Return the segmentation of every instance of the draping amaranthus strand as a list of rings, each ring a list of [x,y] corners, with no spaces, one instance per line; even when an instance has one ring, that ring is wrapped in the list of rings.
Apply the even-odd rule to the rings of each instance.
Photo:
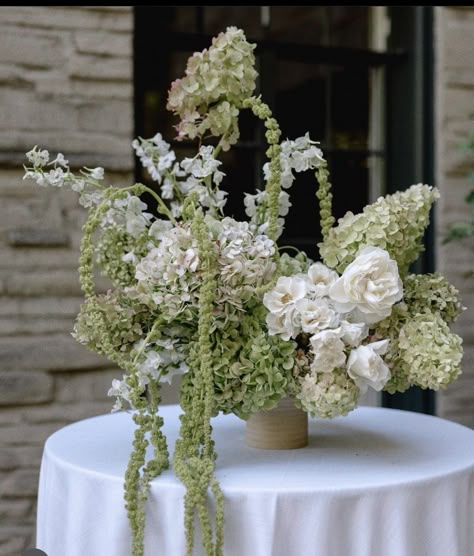
[[[176,474],[186,486],[185,509],[186,551],[187,556],[192,554],[194,537],[193,528],[194,514],[196,510],[201,525],[203,546],[207,556],[221,556],[223,547],[224,499],[218,483],[213,476],[216,457],[213,441],[211,437],[212,428],[210,422],[213,410],[214,382],[212,359],[211,332],[213,316],[213,310],[217,285],[216,277],[217,267],[213,245],[209,237],[209,232],[201,212],[196,212],[192,222],[193,235],[197,240],[202,271],[202,283],[199,296],[199,318],[197,336],[188,359],[188,365],[194,377],[194,394],[192,402],[184,407],[185,412],[181,417],[181,433],[175,449],[174,464]],[[215,538],[213,541],[213,531],[207,503],[208,490],[210,486],[216,502]]]
[[[139,354],[131,361],[118,352],[107,338],[107,323],[105,317],[98,304],[95,292],[93,272],[93,236],[112,200],[124,195],[125,189],[109,188],[104,194],[104,201],[91,212],[83,228],[84,235],[82,240],[79,273],[82,290],[93,314],[98,334],[101,330],[103,353],[128,373],[127,382],[130,389],[130,401],[137,411],[133,416],[136,427],[134,434],[133,447],[125,475],[124,497],[132,535],[132,556],[144,556],[145,506],[148,494],[150,481],[168,467],[169,456],[166,439],[161,430],[164,420],[157,414],[160,401],[159,383],[151,382],[149,386],[150,404],[141,395],[142,391],[136,373],[136,364]],[[154,458],[145,466],[147,446],[149,442],[145,437],[149,433],[154,450]],[[138,184],[126,189],[139,195],[148,187]],[[155,324],[144,342],[150,341],[158,323]],[[143,475],[139,471],[144,467]]]
[[[323,161],[316,171],[316,177],[319,185],[316,194],[319,201],[320,215],[320,224],[323,241],[327,239],[329,231],[335,222],[332,212],[332,200],[331,185],[328,180],[329,174],[326,161]]]
[[[252,110],[253,114],[263,121],[267,130],[265,134],[269,147],[266,152],[270,160],[270,176],[266,185],[266,190],[268,197],[268,222],[269,222],[267,234],[270,239],[276,241],[278,233],[279,199],[281,188],[281,170],[280,161],[281,147],[279,143],[281,132],[277,120],[272,117],[272,113],[269,107],[258,97],[250,97],[244,101],[243,106]]]
[[[279,142],[281,133],[277,120],[273,117],[270,108],[262,101],[260,97],[250,97],[243,102],[243,107],[251,109],[254,115],[264,122],[264,124],[267,129],[265,136],[269,145],[266,154],[270,160],[269,165],[270,175],[266,185],[266,189],[268,201],[268,224],[267,236],[276,242],[278,234],[279,200],[281,189],[281,166],[280,161],[281,147]],[[268,283],[256,289],[256,296],[262,295],[271,289],[275,284],[279,276],[279,251],[275,247],[275,260],[277,267],[272,280]]]

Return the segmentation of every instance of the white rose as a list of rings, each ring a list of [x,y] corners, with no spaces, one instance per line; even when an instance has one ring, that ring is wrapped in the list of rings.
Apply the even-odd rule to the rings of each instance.
[[[339,277],[337,273],[319,262],[317,262],[310,266],[307,272],[308,278],[309,278],[310,290],[316,297],[322,297],[328,295],[329,289],[336,281]]]
[[[280,277],[273,289],[265,294],[263,299],[263,303],[270,312],[276,315],[283,315],[290,309],[294,307],[295,303],[299,300],[304,298],[306,293],[307,287],[306,281],[299,277],[296,276],[292,277]]]
[[[383,340],[359,347],[351,351],[348,361],[347,368],[348,374],[354,381],[359,388],[362,394],[366,392],[369,386],[377,391],[381,391],[391,376],[389,368],[380,356],[387,351],[389,340]]]
[[[273,313],[268,313],[266,319],[269,335],[279,335],[284,340],[290,340],[290,338],[295,338],[300,333],[300,329],[299,325],[296,321],[294,309],[290,309],[285,313],[281,315],[277,315]]]
[[[316,373],[332,372],[335,368],[343,366],[346,361],[346,356],[344,352],[344,344],[340,338],[340,330],[325,330],[316,334],[310,338],[314,359],[311,365],[311,370]]]
[[[309,300],[305,298],[300,300],[296,304],[296,308],[300,316],[302,330],[307,333],[314,334],[324,329],[337,327],[339,323],[339,315],[334,311],[326,300],[322,299]]]
[[[368,324],[376,323],[390,315],[393,305],[403,297],[403,286],[399,274],[397,264],[384,249],[367,246],[360,250],[355,260],[347,267],[342,275],[329,289],[329,296],[335,303],[335,309],[342,313],[347,313],[355,310],[356,318]]]
[[[341,337],[344,342],[349,345],[353,347],[359,346],[363,339],[367,337],[369,330],[368,324],[362,323],[352,323],[345,321],[341,321]]]

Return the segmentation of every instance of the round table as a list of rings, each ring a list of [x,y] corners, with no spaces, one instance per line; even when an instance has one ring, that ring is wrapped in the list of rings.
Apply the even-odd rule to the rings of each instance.
[[[404,411],[362,407],[345,417],[327,421],[310,419],[308,447],[299,450],[277,451],[248,448],[245,444],[245,423],[232,415],[216,417],[213,422],[218,457],[216,473],[225,497],[224,556],[472,556],[474,552],[474,431],[439,418]],[[53,434],[46,442],[41,469],[38,507],[37,546],[51,556],[130,556],[130,535],[123,499],[123,479],[130,451],[134,426],[131,415],[123,412],[88,419],[68,426]],[[169,469],[152,482],[147,511],[145,555],[181,556],[185,554],[183,523],[183,486]],[[164,406],[161,411],[165,421],[164,429],[172,451],[178,432],[180,406]],[[195,554],[201,554],[198,530]]]

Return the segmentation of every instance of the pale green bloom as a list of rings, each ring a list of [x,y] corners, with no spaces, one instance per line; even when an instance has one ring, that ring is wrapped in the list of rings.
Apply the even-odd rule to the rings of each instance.
[[[360,247],[367,245],[381,248],[387,250],[392,259],[396,260],[402,275],[406,273],[410,264],[415,260],[423,248],[422,241],[424,231],[429,222],[429,211],[434,200],[439,197],[437,190],[426,185],[418,184],[411,187],[405,191],[379,198],[376,202],[365,207],[362,213],[355,215],[349,212],[338,221],[338,225],[330,229],[327,237],[319,246],[321,255],[328,266],[342,272],[354,260]]]
[[[450,332],[448,326],[439,315],[427,312],[418,315],[404,324],[400,331],[398,340],[394,342],[392,359],[394,379],[387,384],[385,388],[389,393],[400,389],[400,380],[404,380],[410,385],[414,385],[435,390],[443,389],[456,379],[461,372],[462,346],[462,338]]]
[[[222,146],[225,151],[238,140],[239,135],[237,119],[244,100],[250,97],[254,91],[257,74],[254,67],[255,59],[253,52],[255,45],[248,43],[242,30],[230,26],[225,33],[221,33],[214,39],[211,47],[201,52],[196,52],[188,61],[184,77],[173,82],[169,93],[167,107],[182,119],[178,126],[179,138],[190,138],[201,137],[208,132],[215,136],[225,136]]]
[[[332,372],[328,373],[309,374],[300,379],[301,385],[301,390],[297,395],[297,399],[303,409],[313,416],[324,418],[332,418],[345,415],[356,408],[359,395],[359,389],[354,382],[346,373],[344,369],[336,369]]]

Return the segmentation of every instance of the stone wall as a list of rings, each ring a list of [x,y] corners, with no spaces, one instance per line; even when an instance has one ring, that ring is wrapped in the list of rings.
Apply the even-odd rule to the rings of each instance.
[[[69,335],[81,301],[77,274],[80,228],[85,216],[74,193],[47,190],[22,180],[24,153],[37,143],[53,153],[61,150],[74,166],[103,166],[112,172],[106,175],[111,183],[130,182],[133,162],[130,144],[133,133],[133,67],[132,48],[133,16],[131,7],[2,7],[0,13],[0,394],[0,556],[18,556],[26,548],[34,546],[37,483],[43,443],[50,434],[67,423],[109,411],[113,402],[106,394],[112,380],[118,373],[108,363],[75,342]]]
[[[436,119],[435,123],[436,153],[436,183],[440,188],[442,196],[437,207],[438,270],[447,276],[461,291],[466,310],[457,323],[456,330],[464,339],[465,356],[462,377],[438,397],[438,413],[444,417],[474,428],[474,275],[467,274],[474,269],[474,238],[442,245],[442,238],[451,223],[470,219],[470,211],[463,199],[474,186],[467,178],[469,171],[473,171],[473,155],[459,149],[459,144],[466,141],[469,134],[474,128],[474,7],[435,7],[435,77]]]

